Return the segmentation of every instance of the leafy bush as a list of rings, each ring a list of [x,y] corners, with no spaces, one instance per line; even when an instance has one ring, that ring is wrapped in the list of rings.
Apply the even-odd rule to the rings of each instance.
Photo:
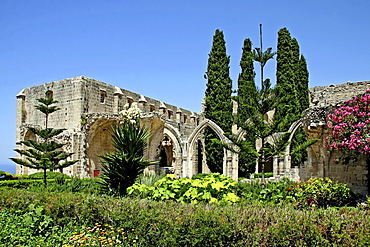
[[[288,189],[293,197],[295,197],[298,206],[302,207],[311,206],[327,207],[332,206],[344,206],[353,205],[357,197],[345,184],[337,182],[333,183],[331,179],[327,178],[310,178],[307,182],[303,182],[295,184],[290,188]]]
[[[172,200],[184,203],[191,203],[195,204],[200,202],[209,203],[229,203],[236,202],[240,199],[233,192],[236,182],[230,178],[224,175],[220,175],[219,173],[215,173],[211,174],[203,174],[193,177],[193,179],[185,178],[175,179],[175,174],[169,174],[150,187],[143,184],[136,183],[127,189],[128,195],[134,196],[138,196],[159,201],[164,200]]]
[[[21,188],[28,188],[31,186],[39,186],[39,188],[42,184],[42,181],[40,180],[27,180],[24,179],[20,180],[10,180],[0,181],[0,187],[4,187]],[[43,186],[42,186],[43,188],[45,187]],[[51,181],[50,179],[49,181]]]
[[[35,204],[29,204],[26,210],[14,210],[3,208],[5,209],[0,210],[0,247],[17,246],[48,246],[52,247],[57,246],[61,246],[65,240],[75,230],[73,224],[69,224],[68,227],[61,227],[55,223],[55,221],[49,216],[45,214],[45,210],[40,206],[36,207]]]
[[[80,193],[95,194],[99,194],[100,192],[100,183],[99,185],[100,179],[98,178],[90,178],[84,179],[78,178],[64,179],[63,177],[59,177],[59,178],[51,180],[48,181],[48,185],[46,188],[43,186],[38,185],[40,184],[33,184],[28,187],[29,192],[30,191],[39,192],[43,191],[54,192],[70,192],[74,193],[76,192]]]
[[[236,246],[369,246],[370,240],[370,211],[353,208],[325,209],[316,208],[308,210],[302,209],[296,209],[291,205],[281,205],[261,204],[261,202],[242,202],[231,205],[207,204],[183,204],[171,201],[161,202],[123,198],[101,197],[75,193],[30,192],[25,190],[14,189],[0,190],[0,226],[0,236],[13,235],[12,239],[1,246],[9,246],[9,242],[14,246],[62,246],[62,241],[66,246],[77,245],[75,237],[81,239],[85,237],[76,235],[88,233],[95,228],[91,233],[95,239],[101,237],[116,237],[117,230],[131,231],[128,238],[136,241],[136,246]],[[35,222],[45,222],[45,228],[31,236],[28,232],[23,220],[28,213],[40,218]],[[25,241],[17,244],[12,243],[17,237]],[[42,207],[41,218],[34,210]],[[104,230],[106,234],[97,229],[97,224]],[[29,204],[34,204],[34,209],[29,208]],[[33,241],[27,239],[28,235]]]
[[[69,179],[70,177],[68,175],[58,172],[47,171],[46,173],[46,177],[49,179],[56,179],[60,178]],[[44,177],[44,173],[42,172],[39,172],[31,174],[26,178],[31,179],[43,179]]]
[[[150,174],[144,173],[137,178],[135,182],[139,183],[140,184],[144,184],[150,187],[151,186],[152,186],[158,181],[164,177],[166,175],[159,174],[161,175],[156,174],[148,173]]]
[[[264,177],[267,178],[273,177],[273,173],[271,172],[266,172],[265,174],[264,172]],[[255,173],[254,176],[254,178],[262,178],[262,173]]]
[[[3,171],[0,171],[0,180],[6,180],[13,179],[13,174]]]
[[[259,182],[246,182],[240,181],[237,185],[235,190],[237,195],[242,198],[246,201],[255,201],[257,200],[261,202],[266,202],[276,204],[280,204],[286,202],[288,203],[295,200],[290,194],[288,188],[290,188],[293,182],[288,179],[284,179],[283,181],[277,182],[270,182],[266,183],[265,187],[266,188],[262,189],[262,184]]]

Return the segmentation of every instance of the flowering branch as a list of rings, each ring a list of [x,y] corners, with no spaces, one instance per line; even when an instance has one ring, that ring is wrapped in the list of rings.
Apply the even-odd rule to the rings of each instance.
[[[327,149],[349,151],[354,150],[366,155],[370,155],[370,88],[364,94],[357,96],[350,100],[346,101],[344,105],[334,110],[334,112],[328,115],[326,119],[327,121],[327,127],[329,128],[328,135],[325,139],[324,144]]]

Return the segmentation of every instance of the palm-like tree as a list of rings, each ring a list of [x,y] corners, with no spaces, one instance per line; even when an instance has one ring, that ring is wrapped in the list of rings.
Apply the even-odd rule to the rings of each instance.
[[[137,177],[142,174],[145,168],[150,165],[156,163],[145,160],[144,156],[144,152],[147,145],[147,142],[150,137],[150,132],[145,126],[140,128],[138,124],[126,122],[114,126],[111,131],[112,141],[115,150],[102,156],[100,156],[102,164],[102,179],[101,183],[105,192],[119,196],[126,195],[127,188],[133,185]]]

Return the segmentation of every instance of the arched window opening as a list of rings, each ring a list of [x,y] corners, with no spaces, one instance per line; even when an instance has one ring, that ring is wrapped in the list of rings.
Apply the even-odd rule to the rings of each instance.
[[[51,99],[53,99],[53,91],[49,90],[45,93],[46,98]]]

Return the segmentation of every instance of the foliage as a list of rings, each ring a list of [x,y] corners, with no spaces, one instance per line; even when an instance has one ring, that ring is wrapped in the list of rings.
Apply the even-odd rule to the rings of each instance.
[[[58,172],[47,171],[46,174],[49,179],[55,179],[59,178],[70,179],[70,176],[67,175],[62,173]],[[34,173],[27,176],[27,179],[43,179],[44,173],[42,172],[37,172],[39,173]]]
[[[155,185],[153,184],[155,183],[164,177],[166,175],[161,174],[149,173],[145,173],[145,172],[139,176],[138,177],[135,182],[139,183],[140,184],[144,184],[150,187],[151,186]]]
[[[281,132],[284,131],[288,131],[289,127],[296,121],[301,118],[302,112],[309,107],[309,89],[308,91],[309,74],[307,68],[307,64],[304,56],[300,54],[300,50],[299,45],[296,39],[291,37],[290,32],[285,28],[281,28],[278,33],[277,58],[277,68],[276,75],[277,81],[275,89],[276,96],[275,117],[277,124],[277,130]],[[291,144],[291,149],[296,149],[302,143],[306,142],[307,138],[303,129],[299,128],[294,135]],[[307,153],[306,149],[301,149],[292,154],[292,166],[297,166],[302,164],[307,158]]]
[[[244,201],[259,201],[265,203],[281,204],[284,203],[292,203],[298,208],[321,207],[325,208],[330,207],[354,206],[358,198],[345,184],[337,182],[333,183],[329,178],[312,178],[306,182],[295,182],[285,179],[279,182],[268,182],[264,189],[259,182],[239,182],[236,187],[236,194]]]
[[[367,90],[364,94],[357,96],[350,100],[346,101],[344,105],[334,110],[334,112],[328,115],[327,118],[328,135],[325,139],[325,145],[328,149],[341,150],[341,151],[350,150],[357,151],[366,155],[370,154],[370,103],[370,90]]]
[[[0,171],[0,180],[9,180],[14,178],[13,175],[13,174],[3,171]]]
[[[151,187],[141,184],[136,183],[128,189],[128,194],[135,196],[143,196],[147,198],[159,201],[166,200],[171,200],[183,203],[191,203],[196,204],[201,202],[206,203],[231,203],[236,202],[240,199],[232,192],[236,182],[227,176],[214,173],[215,174],[198,175],[192,179],[186,178],[175,179],[175,174],[169,174],[165,177],[157,182]]]
[[[18,180],[14,180],[0,181],[0,187],[16,188],[21,189],[27,189],[28,191],[35,192],[80,192],[90,194],[99,194],[101,188],[99,182],[101,178],[90,178],[86,179],[74,178],[65,179],[64,177],[58,177],[54,179],[48,179],[48,187],[41,186],[43,181],[39,180],[23,179]]]
[[[323,207],[336,206],[338,207],[352,205],[355,203],[356,196],[345,184],[337,182],[333,183],[331,179],[327,178],[312,178],[305,182],[298,183],[293,185],[289,190],[295,198],[297,206],[302,207],[312,206]]]
[[[45,214],[45,210],[40,206],[37,207],[32,203],[27,206],[25,211],[18,210],[4,209],[0,210],[0,245],[5,247],[10,246],[61,246],[63,242],[73,230],[72,224],[67,227],[61,227],[55,224],[54,220],[50,216]]]
[[[134,104],[133,107],[125,110],[121,112],[122,120],[120,124],[113,126],[111,131],[112,143],[115,150],[100,157],[102,164],[102,169],[101,182],[103,191],[107,193],[121,196],[126,194],[126,189],[133,185],[138,176],[143,173],[144,169],[155,162],[146,161],[144,157],[144,151],[150,136],[149,129],[145,127],[140,127],[140,110]]]
[[[21,180],[10,180],[0,181],[0,187],[4,187],[19,188],[28,188],[31,186],[35,186],[39,187],[41,186],[43,190],[46,187],[42,186],[43,181],[39,180],[19,179]],[[52,181],[53,180],[48,180],[48,182]]]
[[[141,246],[280,246],[368,246],[370,242],[370,211],[347,207],[324,209],[317,208],[303,209],[296,209],[292,206],[287,204],[275,205],[249,201],[243,201],[230,205],[208,204],[183,204],[169,201],[159,202],[148,200],[135,200],[128,198],[119,198],[103,197],[81,194],[40,192],[36,193],[31,193],[25,190],[1,190],[0,198],[0,236],[14,236],[5,243],[0,242],[0,246],[18,245],[23,246],[48,246],[77,245],[77,239],[82,240],[82,236],[76,235],[84,234],[93,229],[91,238],[105,237],[100,229],[102,227],[107,239],[115,234],[119,229],[130,230],[128,238],[134,239],[137,232],[137,243]],[[31,235],[27,226],[22,223],[25,215],[31,212],[34,216],[38,214],[31,210],[29,204],[34,204],[34,209],[43,208],[39,222],[46,221],[49,230]],[[104,231],[104,227],[108,230],[112,227],[111,231]]]
[[[231,99],[232,87],[232,82],[229,75],[229,68],[230,58],[226,53],[226,47],[223,32],[217,29],[213,38],[213,42],[210,54],[209,55],[206,75],[207,81],[205,96],[205,109],[204,113],[206,118],[216,123],[223,131],[228,133],[231,132],[231,128],[233,119],[232,114],[232,107],[233,107]],[[222,173],[223,149],[222,145],[214,141],[219,137],[209,128],[207,128],[204,133],[207,164],[209,168],[213,172],[217,172]]]
[[[264,174],[265,178],[273,177],[273,172],[268,172]],[[254,178],[261,178],[262,177],[262,173],[257,173],[253,174],[254,176]]]
[[[254,81],[255,75],[253,63],[252,43],[250,39],[245,39],[244,42],[243,51],[240,63],[241,71],[238,78],[238,94],[236,98],[238,104],[238,108],[236,120],[236,123],[240,126],[244,125],[253,114],[254,114],[255,102],[254,98],[257,97],[257,89]],[[257,138],[253,135],[246,135],[239,143],[240,152],[239,153],[239,161],[238,166],[239,170],[238,172],[239,176],[246,176],[246,174],[255,172],[255,164],[257,158],[255,144]]]
[[[60,144],[53,140],[53,138],[62,133],[65,129],[58,129],[48,128],[48,119],[50,114],[60,109],[52,105],[58,102],[51,98],[40,98],[36,100],[41,104],[35,106],[35,108],[45,114],[45,129],[30,127],[26,128],[40,138],[40,141],[34,140],[26,140],[21,142],[28,149],[15,149],[14,151],[26,158],[9,158],[19,165],[35,169],[42,169],[44,172],[44,184],[47,185],[47,176],[46,171],[51,170],[62,169],[71,165],[77,162],[77,160],[71,161],[66,160],[74,154],[72,153],[65,152],[60,149],[66,144]]]
[[[141,235],[134,230],[136,229],[117,229],[112,226],[107,224],[103,224],[95,223],[94,227],[88,227],[84,226],[80,231],[74,232],[72,236],[68,239],[67,243],[63,245],[63,247],[84,246],[98,246],[140,246],[139,235]]]
[[[290,34],[287,28],[281,28],[278,33],[277,55],[276,84],[275,91],[277,99],[276,104],[275,118],[278,123],[278,131],[287,131],[291,124],[300,118],[301,110],[299,106],[301,102],[298,102],[298,93],[295,86],[296,82],[294,63],[292,48],[292,39]]]
[[[271,87],[270,81],[266,79],[263,86],[258,92],[255,98],[253,98],[254,104],[253,112],[247,122],[239,126],[245,131],[245,135],[252,136],[256,139],[259,139],[261,143],[261,148],[257,151],[258,161],[261,166],[261,171],[263,175],[265,172],[264,168],[266,163],[276,155],[282,154],[289,143],[288,141],[290,133],[276,133],[277,122],[273,119],[268,119],[267,116],[269,111],[273,110],[275,99],[275,95]],[[230,135],[230,139],[240,148],[245,150],[249,147],[242,147],[243,140],[238,139],[238,136]],[[249,149],[250,154],[254,155],[253,150]],[[264,175],[262,178],[262,182],[264,185]],[[273,141],[267,142],[268,138]]]

